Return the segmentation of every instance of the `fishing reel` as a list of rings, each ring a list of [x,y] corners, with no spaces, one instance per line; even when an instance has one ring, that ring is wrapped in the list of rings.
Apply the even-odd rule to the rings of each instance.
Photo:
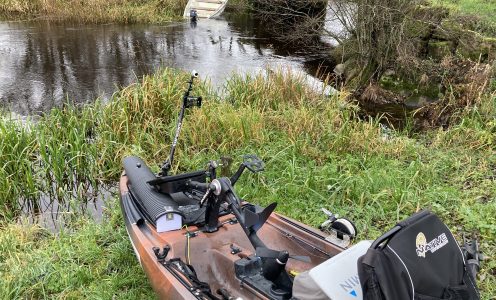
[[[357,230],[355,225],[349,220],[345,218],[339,218],[339,216],[332,213],[328,210],[324,208],[322,208],[323,213],[326,215],[328,219],[322,223],[319,227],[320,230],[328,234],[329,234],[326,238],[327,241],[334,243],[344,248],[348,247],[351,243],[351,241],[355,238],[357,234]]]

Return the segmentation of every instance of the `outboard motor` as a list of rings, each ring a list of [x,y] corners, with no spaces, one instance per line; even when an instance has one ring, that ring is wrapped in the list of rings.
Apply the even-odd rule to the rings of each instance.
[[[192,23],[196,23],[198,19],[198,14],[196,10],[197,9],[191,9],[190,12],[190,20]]]

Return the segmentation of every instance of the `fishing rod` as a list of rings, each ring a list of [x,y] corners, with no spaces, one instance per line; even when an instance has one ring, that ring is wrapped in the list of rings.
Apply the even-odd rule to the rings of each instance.
[[[196,96],[190,96],[190,92],[192,91],[194,78],[198,78],[199,75],[197,71],[193,70],[191,74],[191,78],[188,82],[189,85],[183,97],[183,102],[179,114],[175,134],[169,156],[162,166],[159,176],[168,176],[173,163],[175,151],[180,133],[182,127],[182,123],[184,118],[185,110],[192,107],[201,107],[202,101],[202,96],[194,97]]]

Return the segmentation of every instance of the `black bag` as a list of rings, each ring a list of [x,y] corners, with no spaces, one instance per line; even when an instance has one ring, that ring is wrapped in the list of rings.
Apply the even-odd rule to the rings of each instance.
[[[453,235],[444,223],[435,215],[427,211],[421,211],[399,223],[391,230],[375,241],[364,256],[360,257],[358,261],[358,272],[365,300],[417,300],[456,299],[471,300],[480,299],[474,276],[468,273],[464,256]]]

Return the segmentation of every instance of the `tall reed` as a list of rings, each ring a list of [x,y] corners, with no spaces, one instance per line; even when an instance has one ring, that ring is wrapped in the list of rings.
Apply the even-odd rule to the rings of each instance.
[[[149,0],[143,1],[121,0],[99,0],[83,1],[61,0],[0,0],[0,16],[11,19],[42,18],[54,21],[58,21],[84,23],[104,23],[108,22],[125,23],[157,23],[169,21],[180,18],[187,2],[186,0]]]
[[[18,122],[7,117],[0,118],[0,210],[0,217],[6,218],[10,218],[16,215],[24,202],[31,201],[38,198],[40,188],[39,179],[33,170],[36,166],[37,162],[37,154],[38,146],[35,133],[32,126],[26,126]]]

